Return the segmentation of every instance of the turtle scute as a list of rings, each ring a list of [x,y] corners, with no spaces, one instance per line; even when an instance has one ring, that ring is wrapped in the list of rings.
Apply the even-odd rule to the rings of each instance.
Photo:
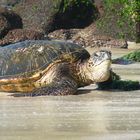
[[[9,45],[6,46],[2,48],[0,48],[0,76],[1,78],[5,77],[10,76],[14,77],[18,75],[32,74],[37,72],[38,71],[42,71],[52,63],[54,63],[56,61],[66,61],[72,63],[79,60],[83,61],[84,60],[89,58],[90,56],[88,52],[83,48],[75,44],[71,43],[58,41],[38,40],[28,40],[30,41],[25,41]]]

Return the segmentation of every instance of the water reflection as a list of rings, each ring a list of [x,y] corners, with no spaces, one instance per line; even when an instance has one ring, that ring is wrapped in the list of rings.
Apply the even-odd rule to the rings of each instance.
[[[128,92],[100,92],[94,91],[90,93],[75,96],[57,97],[48,97],[26,98],[17,98],[19,99],[11,98],[0,99],[0,111],[1,109],[0,118],[0,139],[5,140],[14,140],[18,138],[23,140],[27,138],[33,139],[40,138],[41,140],[50,139],[55,139],[60,138],[65,140],[69,136],[73,139],[79,139],[84,137],[88,138],[89,136],[93,138],[104,136],[113,135],[113,137],[117,134],[121,136],[125,133],[127,133],[126,136],[140,137],[140,91]]]

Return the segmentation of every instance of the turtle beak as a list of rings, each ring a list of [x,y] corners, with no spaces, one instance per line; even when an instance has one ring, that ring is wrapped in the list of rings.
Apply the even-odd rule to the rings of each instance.
[[[111,61],[111,52],[106,50],[100,50],[100,51],[93,53],[92,57],[94,65],[95,66],[100,64],[104,61],[109,60]]]
[[[106,50],[102,50],[94,53],[93,54],[90,59],[89,62],[90,66],[89,64],[90,68],[89,68],[91,73],[90,74],[89,78],[94,82],[101,82],[105,81],[110,77],[110,73],[111,59],[111,52]]]

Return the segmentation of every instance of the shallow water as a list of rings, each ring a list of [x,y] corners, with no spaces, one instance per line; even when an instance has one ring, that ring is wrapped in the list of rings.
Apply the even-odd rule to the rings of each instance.
[[[80,95],[59,97],[39,97],[13,98],[4,94],[6,93],[1,93],[0,102],[0,140],[125,140],[136,140],[140,139],[140,90],[134,91],[123,92],[99,91],[95,90],[94,84],[79,90]],[[120,74],[123,79],[140,80],[140,63],[134,63],[136,64],[124,65],[113,65],[113,70]],[[114,52],[114,56],[122,55],[125,51],[121,50],[121,54]]]

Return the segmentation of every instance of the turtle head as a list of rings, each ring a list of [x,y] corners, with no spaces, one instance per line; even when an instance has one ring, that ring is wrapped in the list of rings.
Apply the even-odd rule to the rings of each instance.
[[[106,50],[100,50],[100,51],[93,53],[88,61],[87,66],[88,73],[88,77],[91,81],[96,82],[102,82],[108,80],[109,76],[110,78],[110,74],[111,58],[111,52]]]

